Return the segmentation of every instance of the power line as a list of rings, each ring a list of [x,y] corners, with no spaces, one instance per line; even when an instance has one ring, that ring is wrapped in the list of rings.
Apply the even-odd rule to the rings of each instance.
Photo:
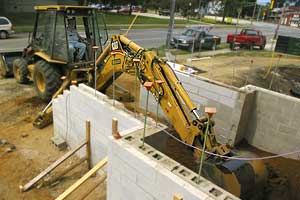
[[[297,151],[288,152],[280,154],[270,156],[260,157],[234,157],[226,156],[214,153],[208,151],[204,151],[204,153],[208,154],[208,155],[225,159],[232,160],[250,161],[259,160],[263,160],[272,159],[276,158],[283,157],[300,153],[300,150],[295,150]],[[177,141],[187,146],[200,151],[201,153],[202,151],[203,150],[199,148],[192,145],[186,143],[176,137],[175,136],[164,129],[159,129]]]

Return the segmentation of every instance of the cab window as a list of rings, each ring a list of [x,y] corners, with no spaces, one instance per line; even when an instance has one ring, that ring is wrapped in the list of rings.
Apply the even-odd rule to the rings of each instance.
[[[33,46],[39,50],[46,53],[48,55],[52,55],[52,49],[54,36],[54,32],[56,12],[55,10],[50,10],[46,11],[42,11],[37,14],[37,21],[35,30],[33,38]]]
[[[253,35],[253,36],[257,35],[257,31],[251,30],[246,30],[245,33],[247,35]]]

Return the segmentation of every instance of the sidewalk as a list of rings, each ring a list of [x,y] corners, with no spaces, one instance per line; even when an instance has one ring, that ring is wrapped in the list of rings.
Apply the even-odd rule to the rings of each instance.
[[[193,58],[200,57],[198,58],[203,57],[201,58],[206,57],[214,56],[219,54],[223,54],[231,52],[231,51],[228,47],[227,49],[223,49],[211,51],[202,51],[189,54],[179,55],[173,55],[172,53],[173,58],[174,58],[177,60],[183,60]],[[173,60],[175,59],[173,59],[171,59]]]

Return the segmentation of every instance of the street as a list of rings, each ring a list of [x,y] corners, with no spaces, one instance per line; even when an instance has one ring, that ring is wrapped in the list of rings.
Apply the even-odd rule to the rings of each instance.
[[[152,29],[133,29],[129,31],[128,37],[141,46],[141,47],[146,48],[158,47],[165,44],[166,37],[168,29],[164,28],[156,28]],[[28,45],[28,33],[24,33],[22,34],[14,34],[11,38],[4,40],[0,40],[0,52],[3,52],[17,50],[21,50]],[[277,25],[268,23],[260,22],[254,22],[253,25],[248,24],[247,26],[257,29],[262,31],[265,36],[266,34],[268,43],[270,43],[274,35],[275,30]],[[226,28],[222,27],[216,27],[211,30],[211,34],[217,35],[221,37],[221,42],[226,42],[227,35],[231,33],[235,33],[235,27]],[[280,26],[279,35],[284,35],[294,37],[300,37],[300,29],[298,28],[284,26]],[[122,30],[118,31],[114,30],[109,32],[109,36],[114,34],[125,33],[127,30]],[[174,29],[174,35],[179,34],[185,30],[183,29]],[[238,29],[238,33],[239,31],[242,29]]]

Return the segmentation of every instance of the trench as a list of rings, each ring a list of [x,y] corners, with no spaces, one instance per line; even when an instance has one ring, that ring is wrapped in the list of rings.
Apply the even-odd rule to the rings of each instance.
[[[296,169],[300,169],[300,161],[284,158],[277,158],[264,161],[265,164],[268,170],[268,180],[263,190],[263,196],[258,197],[254,194],[243,198],[241,199],[252,200],[300,200],[300,172]],[[161,152],[182,165],[198,174],[199,167],[199,163],[193,155],[193,151],[185,145],[177,141],[173,138],[162,131],[157,133],[146,137],[145,142],[157,150]],[[237,148],[242,151],[248,151],[255,154],[260,157],[265,156],[271,155],[271,154],[252,147],[245,142]],[[178,138],[178,136],[174,130],[168,129],[168,132],[172,134]]]

